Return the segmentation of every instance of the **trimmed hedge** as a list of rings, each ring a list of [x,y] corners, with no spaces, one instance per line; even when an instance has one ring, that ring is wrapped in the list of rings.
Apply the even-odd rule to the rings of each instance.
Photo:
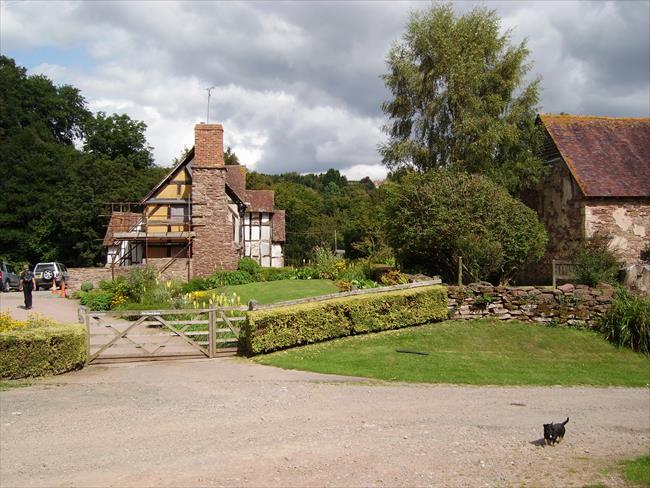
[[[440,285],[412,289],[348,297],[265,310],[247,312],[247,320],[244,326],[244,340],[248,353],[255,354],[356,334],[418,325],[447,318],[447,302],[446,289]]]
[[[0,333],[0,378],[18,379],[19,378],[63,373],[83,366],[87,358],[86,331],[84,325],[60,325],[34,328],[24,330],[18,329]]]

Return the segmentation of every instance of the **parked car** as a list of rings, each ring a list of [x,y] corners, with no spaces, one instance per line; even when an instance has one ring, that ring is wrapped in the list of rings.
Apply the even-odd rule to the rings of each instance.
[[[53,280],[59,288],[63,282],[68,280],[68,270],[64,264],[56,262],[48,262],[46,263],[39,263],[35,266],[34,271],[35,280],[36,280],[37,289],[43,288],[48,289],[52,287]]]
[[[11,288],[18,289],[19,287],[19,275],[15,273],[13,267],[9,264],[5,262],[0,262],[0,279],[1,291],[5,292],[9,292]]]

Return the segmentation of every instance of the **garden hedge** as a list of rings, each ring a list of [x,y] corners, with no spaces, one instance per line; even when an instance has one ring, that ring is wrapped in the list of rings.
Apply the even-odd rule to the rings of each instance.
[[[446,289],[440,285],[419,288],[355,296],[277,308],[248,312],[244,330],[244,342],[248,353],[255,354],[351,335],[375,331],[394,329],[447,319],[447,302]]]
[[[59,325],[26,329],[16,329],[0,333],[0,378],[15,379],[19,378],[63,373],[83,366],[87,358],[86,329],[84,325]]]

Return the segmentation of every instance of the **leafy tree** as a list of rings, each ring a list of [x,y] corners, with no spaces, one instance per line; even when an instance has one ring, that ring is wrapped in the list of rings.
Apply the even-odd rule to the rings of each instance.
[[[98,264],[103,260],[102,240],[107,222],[105,203],[113,201],[131,201],[140,199],[167,171],[152,165],[150,150],[144,137],[144,124],[122,116],[91,115],[77,89],[66,85],[57,87],[44,76],[28,76],[24,68],[17,66],[13,60],[0,56],[0,196],[0,251],[13,262],[26,261],[60,260],[70,266]],[[76,149],[74,143],[87,134],[86,153]]]
[[[86,128],[86,136],[83,147],[84,152],[95,155],[102,155],[112,159],[120,157],[124,158],[132,163],[137,170],[153,166],[152,148],[147,144],[145,132],[147,127],[144,122],[132,120],[127,114],[115,114],[108,116],[102,112],[98,112],[95,117],[89,118]]]
[[[381,187],[384,192],[386,233],[390,244],[395,250],[402,266],[441,275],[451,283],[457,275],[458,256],[462,258],[471,279],[506,282],[524,265],[541,257],[545,250],[547,239],[546,231],[534,212],[495,183],[483,176],[443,170],[436,170],[425,173],[413,172],[405,174],[397,181],[388,182]]]
[[[487,175],[514,193],[522,190],[537,182],[542,170],[541,160],[536,156],[541,137],[534,121],[539,97],[540,79],[527,83],[526,76],[532,67],[527,61],[529,53],[526,42],[512,46],[509,32],[500,34],[500,19],[494,10],[477,8],[457,17],[449,4],[432,6],[429,10],[412,14],[401,42],[394,44],[387,56],[388,73],[382,76],[393,98],[381,105],[391,122],[384,128],[390,139],[379,147],[384,163],[390,169],[408,168],[423,171],[438,168],[449,168]]]
[[[224,153],[224,157],[225,165],[239,165],[239,159],[236,154],[230,149],[229,145]]]
[[[16,65],[13,59],[0,55],[0,140],[6,141],[10,138],[29,128],[43,140],[70,145],[83,136],[85,123],[90,114],[85,105],[85,101],[77,89],[67,85],[56,87],[44,76],[27,76],[25,68]]]

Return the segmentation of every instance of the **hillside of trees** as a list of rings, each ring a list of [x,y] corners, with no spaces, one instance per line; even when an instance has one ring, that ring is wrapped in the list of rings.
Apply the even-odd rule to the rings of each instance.
[[[104,203],[139,200],[165,174],[166,169],[155,166],[144,134],[146,127],[144,123],[132,120],[126,115],[91,113],[78,89],[68,85],[56,86],[46,76],[30,75],[12,59],[0,56],[0,196],[0,256],[15,262],[31,262],[59,260],[70,266],[87,266],[101,263],[103,259],[102,239],[105,231],[107,209]]]

